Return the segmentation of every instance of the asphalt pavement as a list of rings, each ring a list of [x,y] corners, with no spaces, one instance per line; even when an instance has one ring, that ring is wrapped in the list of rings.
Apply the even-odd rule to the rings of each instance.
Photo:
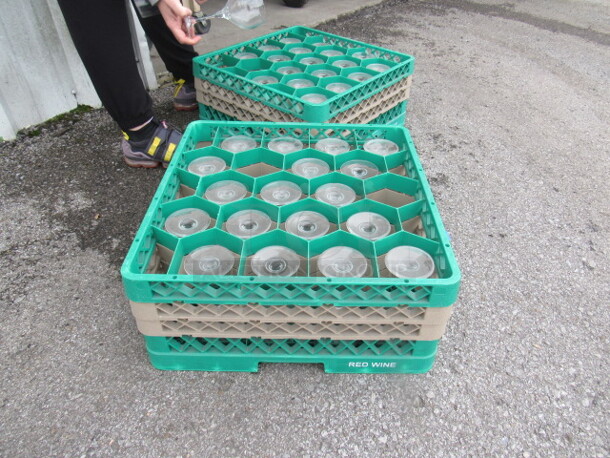
[[[606,1],[408,1],[389,0],[321,24],[319,29],[414,55],[416,63],[407,121],[463,273],[460,295],[432,371],[423,375],[331,375],[316,365],[265,364],[258,373],[161,372],[151,367],[123,292],[119,268],[163,171],[130,169],[121,162],[118,129],[102,109],[69,116],[25,131],[14,141],[0,144],[0,447],[0,456],[287,456],[379,457],[426,456],[609,456],[610,206],[610,84],[610,8]],[[159,115],[184,127],[195,115],[172,112],[169,86],[152,93]],[[322,8],[322,0],[310,0],[306,8]]]

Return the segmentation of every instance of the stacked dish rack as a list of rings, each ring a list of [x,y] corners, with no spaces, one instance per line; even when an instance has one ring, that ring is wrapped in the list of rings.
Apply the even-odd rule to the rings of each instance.
[[[145,335],[146,346],[153,366],[164,369],[257,371],[260,363],[282,362],[321,363],[327,372],[412,373],[429,371],[458,293],[461,276],[450,243],[408,129],[389,125],[335,124],[323,122],[281,123],[214,121],[194,121],[188,127],[150,205],[122,267],[123,283],[140,331]],[[368,271],[360,278],[327,278],[316,266],[321,253],[333,246],[346,246],[357,250],[367,258]],[[428,278],[398,278],[388,270],[384,257],[396,246],[413,246],[427,253],[434,260],[434,273]],[[214,244],[230,250],[237,262],[226,275],[186,275],[184,268],[185,258],[197,248]],[[288,247],[299,255],[301,265],[294,276],[257,276],[252,269],[252,258],[259,250],[272,245]],[[268,231],[245,240],[228,232],[225,224],[231,216],[242,210],[255,210],[265,213],[273,223]],[[365,210],[382,215],[391,223],[391,233],[377,240],[368,240],[347,231],[345,223],[354,214]],[[207,229],[181,238],[171,234],[164,226],[169,215],[186,208],[204,210],[212,221]],[[299,211],[315,211],[325,216],[330,223],[329,232],[310,241],[286,231],[286,219]],[[289,181],[301,189],[301,199],[283,206],[273,205],[261,198],[261,188],[275,181]],[[223,179],[241,183],[247,192],[241,200],[219,204],[205,198],[207,189]],[[329,182],[349,186],[357,195],[352,203],[337,207],[316,199],[316,191]],[[329,173],[308,179],[293,172],[293,164],[304,157],[322,160],[329,168]],[[343,164],[355,158],[369,161],[380,171],[375,176],[359,178],[340,172]],[[226,169],[202,177],[189,171],[189,164],[205,156],[222,159]],[[329,138],[339,139],[349,145],[349,151],[331,155],[315,148],[319,141]],[[365,151],[366,142],[375,139],[388,140],[399,147],[389,155],[380,155]],[[254,140],[254,148],[234,153],[221,147],[225,139],[240,136]],[[298,139],[303,148],[284,154],[270,149],[270,142],[280,137]]]

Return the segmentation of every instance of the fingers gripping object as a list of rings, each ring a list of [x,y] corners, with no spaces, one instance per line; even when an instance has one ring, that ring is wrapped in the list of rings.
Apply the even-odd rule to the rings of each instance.
[[[187,34],[191,38],[198,35],[203,35],[208,33],[211,27],[211,22],[209,18],[205,16],[203,12],[200,11],[195,13],[191,16],[185,18],[185,23]]]
[[[191,9],[193,15],[184,18],[184,22],[187,34],[190,38],[194,38],[195,36],[207,34],[209,31],[211,26],[211,22],[201,10],[201,4],[205,3],[205,0],[182,0],[184,6]]]
[[[228,20],[237,26],[243,29],[253,29],[264,23],[265,17],[265,10],[263,0],[228,0],[225,6],[214,14],[208,15],[201,12],[198,5],[193,5],[193,16],[185,17],[185,28],[189,37],[205,34],[210,30],[210,18],[219,18]]]

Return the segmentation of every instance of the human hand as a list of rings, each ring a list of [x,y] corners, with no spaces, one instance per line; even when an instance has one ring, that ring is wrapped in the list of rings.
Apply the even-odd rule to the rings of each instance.
[[[192,11],[181,4],[179,0],[160,0],[158,3],[158,8],[166,23],[178,42],[189,45],[194,45],[200,41],[201,36],[197,36],[189,37],[186,31],[184,20],[186,17],[192,15]]]

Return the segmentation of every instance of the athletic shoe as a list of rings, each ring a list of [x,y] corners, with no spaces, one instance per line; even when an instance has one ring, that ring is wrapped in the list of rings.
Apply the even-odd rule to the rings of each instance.
[[[160,165],[167,167],[183,134],[177,129],[171,126],[165,121],[158,122],[154,119],[150,122],[158,124],[156,128],[151,136],[142,140],[136,141],[130,138],[129,133],[123,132],[124,138],[121,143],[124,161],[131,167],[154,168]]]
[[[176,82],[176,88],[175,88],[173,101],[174,107],[177,111],[192,111],[197,110],[198,106],[196,96],[196,91],[193,82],[188,83],[181,79]]]

